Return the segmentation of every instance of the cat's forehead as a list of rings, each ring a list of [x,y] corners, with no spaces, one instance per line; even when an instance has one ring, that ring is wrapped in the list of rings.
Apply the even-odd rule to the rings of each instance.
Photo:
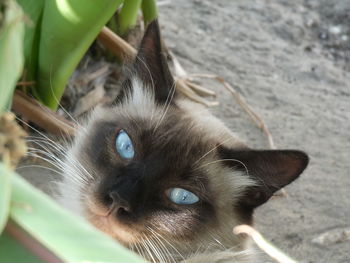
[[[133,78],[130,84],[132,89],[125,95],[123,102],[111,107],[98,107],[93,114],[90,123],[103,121],[120,125],[125,129],[129,126],[129,132],[138,136],[145,131],[152,131],[152,137],[158,138],[153,143],[161,142],[165,143],[168,141],[180,140],[178,142],[189,140],[194,143],[201,141],[210,147],[215,144],[229,145],[232,147],[242,148],[243,144],[221,121],[216,118],[205,108],[201,105],[185,99],[177,97],[175,100],[172,93],[169,94],[169,98],[166,104],[157,104],[151,87],[146,88],[142,82],[137,78]]]

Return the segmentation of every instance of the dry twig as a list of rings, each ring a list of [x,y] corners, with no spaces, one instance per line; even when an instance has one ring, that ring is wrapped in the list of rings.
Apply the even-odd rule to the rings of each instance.
[[[48,108],[38,103],[35,99],[31,98],[20,91],[16,90],[14,94],[13,101],[12,110],[18,114],[24,116],[28,120],[36,124],[40,127],[46,130],[51,133],[58,135],[66,135],[70,136],[74,135],[75,129],[73,123],[55,113]]]
[[[116,56],[121,59],[125,59],[132,60],[136,56],[137,52],[133,47],[107,27],[103,27],[100,33],[97,38],[102,44]]]
[[[103,85],[97,85],[95,88],[86,94],[78,100],[73,113],[74,116],[79,116],[84,113],[96,106],[99,103],[104,99],[105,94],[105,90]]]
[[[346,227],[348,228],[339,228],[330,230],[318,236],[311,241],[312,243],[323,246],[329,246],[337,243],[348,242],[350,241],[350,227]]]
[[[242,234],[246,234],[250,236],[254,241],[260,249],[261,249],[267,254],[278,262],[281,263],[296,263],[298,262],[294,260],[275,247],[264,239],[262,235],[256,230],[250,226],[248,225],[238,225],[240,226],[236,226],[233,230],[233,233],[236,235]]]
[[[268,139],[269,147],[272,149],[276,149],[272,136],[268,128],[262,119],[248,104],[238,92],[227,82],[221,77],[216,75],[204,74],[192,74],[188,76],[191,78],[206,78],[213,79],[219,82],[220,83],[232,94],[236,101],[250,117],[258,128],[259,128],[264,132]]]

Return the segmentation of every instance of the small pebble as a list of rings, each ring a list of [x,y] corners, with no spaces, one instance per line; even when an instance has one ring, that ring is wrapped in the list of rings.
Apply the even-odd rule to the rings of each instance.
[[[329,28],[329,32],[336,35],[341,33],[342,32],[342,28],[341,25],[334,25],[336,26],[332,26]]]
[[[342,35],[341,38],[341,40],[345,42],[345,41],[349,41],[347,40],[349,39],[347,35]]]
[[[326,232],[313,239],[311,242],[315,244],[320,245],[326,246],[334,244],[339,243],[350,241],[350,228],[344,228],[340,229],[334,229]]]
[[[322,32],[319,34],[319,38],[322,40],[326,40],[330,37],[329,36],[326,32]]]

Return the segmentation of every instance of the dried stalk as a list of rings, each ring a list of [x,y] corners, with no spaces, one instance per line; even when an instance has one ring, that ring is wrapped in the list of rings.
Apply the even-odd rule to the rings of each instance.
[[[129,44],[108,28],[107,27],[103,27],[100,33],[97,38],[107,49],[111,51],[114,55],[123,60],[125,59],[130,60],[130,61],[134,59],[137,53],[136,49],[135,49]]]
[[[208,107],[217,106],[218,104],[218,102],[214,101],[213,102],[205,100],[194,92],[186,83],[186,81],[180,78],[177,78],[175,77],[176,86],[177,90],[192,100],[198,103],[200,103]]]
[[[20,91],[16,90],[14,94],[13,101],[12,110],[16,113],[23,116],[28,120],[34,123],[40,127],[51,133],[58,135],[63,135],[70,136],[74,135],[75,129],[73,123],[58,115],[54,112],[48,108],[38,103],[35,99],[31,98]]]
[[[267,242],[259,232],[250,226],[248,225],[238,225],[240,226],[236,226],[233,230],[233,233],[236,235],[242,234],[246,234],[250,236],[254,241],[260,249],[261,249],[267,254],[278,262],[281,263],[296,263],[298,262],[294,260],[275,247],[271,244]]]
[[[217,80],[220,83],[232,94],[236,101],[250,117],[253,121],[255,125],[263,131],[267,137],[270,149],[276,149],[272,136],[267,126],[262,119],[248,104],[238,92],[227,82],[221,77],[216,75],[204,74],[192,74],[188,76],[190,77],[188,78],[208,78]]]
[[[188,86],[199,95],[205,97],[205,96],[209,96],[216,97],[216,93],[213,91],[196,84],[188,80],[185,80],[185,82],[187,85]]]

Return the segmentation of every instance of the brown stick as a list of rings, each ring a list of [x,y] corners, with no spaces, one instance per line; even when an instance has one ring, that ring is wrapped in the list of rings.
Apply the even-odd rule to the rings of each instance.
[[[135,49],[129,44],[124,40],[114,33],[113,31],[106,27],[103,27],[100,33],[97,38],[107,49],[111,51],[114,55],[123,60],[126,59],[130,60],[134,59],[137,53],[136,49]]]
[[[40,104],[34,99],[26,95],[22,91],[16,90],[14,94],[13,101],[12,110],[16,113],[23,116],[28,120],[36,124],[40,127],[51,133],[58,135],[65,135],[71,136],[75,134],[75,129],[73,123],[58,115],[52,111],[48,108]]]

